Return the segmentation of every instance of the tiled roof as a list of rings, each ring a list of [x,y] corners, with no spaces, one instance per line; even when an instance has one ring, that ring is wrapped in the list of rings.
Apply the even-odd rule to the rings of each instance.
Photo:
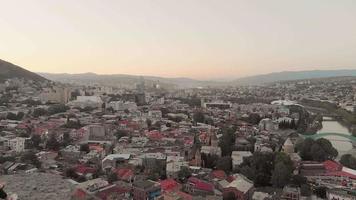
[[[199,179],[194,177],[191,177],[187,180],[192,184],[193,184],[196,189],[207,191],[212,191],[214,190],[214,186],[211,184],[203,181]]]

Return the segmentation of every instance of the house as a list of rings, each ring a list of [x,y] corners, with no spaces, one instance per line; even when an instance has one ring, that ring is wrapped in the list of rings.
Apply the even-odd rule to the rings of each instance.
[[[178,177],[178,173],[181,169],[183,167],[188,167],[188,162],[184,160],[184,157],[178,156],[167,156],[166,165],[166,174],[168,178],[176,178]]]
[[[327,200],[356,200],[355,192],[353,192],[349,190],[340,189],[334,188],[336,189],[328,189],[326,192],[326,194]]]
[[[85,177],[87,180],[90,179],[92,179],[94,174],[95,174],[97,170],[94,168],[88,166],[82,165],[77,165],[74,169],[74,170],[77,175]]]
[[[128,188],[116,185],[111,185],[109,186],[99,190],[95,195],[95,197],[99,200],[111,200],[115,199],[126,200],[130,200],[130,188]]]
[[[285,186],[283,189],[281,197],[282,200],[299,200],[301,196],[301,192],[299,187],[289,186]]]
[[[238,167],[243,161],[243,159],[247,157],[252,156],[252,153],[249,151],[233,151],[231,155],[232,161],[232,166],[233,170],[236,170]]]
[[[222,151],[221,153],[221,148],[216,146],[202,146],[200,152],[201,154],[205,153],[203,154],[210,155],[216,155],[220,157],[221,157]]]
[[[18,152],[23,152],[25,149],[25,144],[26,138],[18,137],[15,138],[10,140],[9,140],[7,145],[10,149],[15,151]]]
[[[190,194],[195,195],[210,195],[214,194],[214,185],[208,182],[202,180],[195,177],[191,177],[187,180],[189,181],[184,185],[184,191],[185,191]]]
[[[134,178],[134,173],[132,169],[126,168],[120,168],[122,169],[117,169],[114,171],[117,175],[118,179],[126,182],[131,182]]]
[[[79,146],[69,145],[64,148],[60,150],[61,156],[64,160],[72,162],[78,161],[76,160],[80,159],[81,154],[80,149],[80,147]]]
[[[129,154],[109,154],[111,155],[107,155],[102,161],[102,169],[105,170],[109,170],[113,168],[116,168],[118,163],[121,163],[126,162],[130,159],[131,155]]]
[[[242,175],[238,174],[237,174],[233,176],[237,179],[234,180],[226,186],[223,190],[223,196],[226,197],[227,197],[233,194],[236,200],[248,200],[252,199],[253,192],[254,188],[253,182]]]
[[[171,178],[160,181],[161,189],[162,189],[162,193],[177,191],[179,191],[181,188],[182,187],[181,184],[180,184],[173,179],[169,179]]]
[[[282,147],[282,151],[286,153],[287,154],[289,154],[294,153],[294,149],[295,149],[294,145],[290,138],[287,138]]]
[[[74,200],[84,200],[88,199],[99,200],[108,200],[113,199],[128,200],[129,198],[130,189],[128,188],[117,185],[112,185],[108,183],[108,182],[101,178],[97,178],[97,179],[88,180],[88,181],[81,183],[78,184],[75,189],[73,193],[72,198]]]
[[[254,192],[252,198],[252,200],[265,200],[270,199],[270,195],[268,193],[260,192]]]
[[[142,163],[145,168],[149,170],[153,169],[162,168],[163,171],[165,167],[166,169],[166,155],[162,153],[146,153],[140,156],[141,160],[142,158]]]
[[[210,175],[210,179],[214,180],[215,179],[219,180],[223,180],[227,177],[226,173],[222,170],[215,170],[211,172]]]
[[[133,184],[133,199],[136,200],[153,200],[157,198],[157,197],[161,195],[161,187],[159,183],[149,180],[138,180],[140,181],[135,181]]]
[[[271,131],[278,130],[278,123],[273,121],[272,119],[266,118],[264,119],[262,119],[259,123],[259,128],[262,132],[262,130],[267,131]]]

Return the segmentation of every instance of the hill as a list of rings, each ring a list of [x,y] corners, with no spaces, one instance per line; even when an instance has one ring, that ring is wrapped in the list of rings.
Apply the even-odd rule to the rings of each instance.
[[[93,73],[71,74],[60,74],[41,73],[39,74],[46,78],[55,81],[67,83],[92,84],[94,83],[111,86],[125,85],[132,86],[144,79],[147,86],[148,85],[157,83],[163,86],[169,87],[184,88],[209,87],[239,86],[237,85],[255,85],[283,81],[288,81],[309,79],[324,78],[351,76],[356,76],[356,70],[348,69],[350,70],[323,70],[301,71],[288,71],[266,74],[247,77],[240,78],[232,81],[225,81],[221,80],[211,81],[205,81],[182,77],[178,78],[167,78],[151,76],[141,76],[117,74],[109,75],[102,75]]]
[[[4,82],[6,79],[17,78],[22,78],[27,80],[42,81],[46,80],[46,79],[39,75],[35,73],[29,71],[25,69],[13,64],[0,59],[0,82]]]
[[[145,76],[127,75],[121,74],[103,75],[92,73],[70,74],[65,73],[63,74],[39,73],[44,77],[50,80],[55,81],[66,83],[89,84],[99,84],[111,86],[125,85],[130,86],[135,86],[135,84],[140,82],[143,79],[146,85],[158,84],[164,87],[173,88],[171,87],[180,88],[187,88],[202,87],[222,85],[224,84],[223,82],[211,81],[203,81],[187,78],[167,78],[151,76]]]
[[[252,76],[241,78],[238,79],[232,82],[235,85],[252,85],[259,84],[276,82],[280,81],[284,81],[301,80],[305,79],[326,78],[335,77],[352,76],[356,76],[356,70],[352,69],[346,69],[344,70],[322,70],[300,71],[287,71],[267,74]]]

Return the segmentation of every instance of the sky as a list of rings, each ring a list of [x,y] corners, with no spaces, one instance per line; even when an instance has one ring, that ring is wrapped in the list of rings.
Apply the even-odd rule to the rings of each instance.
[[[176,0],[24,0],[0,0],[0,58],[35,72],[66,73],[82,73],[150,75],[169,77],[187,77],[199,79],[218,79],[233,78],[273,72],[318,69],[356,69],[356,0]]]

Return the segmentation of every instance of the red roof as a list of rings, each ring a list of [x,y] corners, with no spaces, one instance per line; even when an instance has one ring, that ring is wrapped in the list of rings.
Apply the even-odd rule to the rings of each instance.
[[[96,172],[96,168],[95,170],[94,168],[83,165],[79,165],[75,168],[75,172],[77,173],[84,174],[92,173]]]
[[[327,172],[341,171],[342,167],[342,165],[334,161],[328,160],[324,162],[323,163],[323,164]]]
[[[218,179],[222,180],[226,178],[226,173],[222,170],[216,170],[212,171],[210,175],[214,178],[218,178]]]
[[[192,200],[193,199],[192,195],[186,193],[181,191],[177,191],[176,193],[185,200]]]
[[[124,169],[118,169],[117,168],[116,173],[119,179],[124,180],[130,180],[131,178],[134,174],[134,173],[131,169],[127,169],[123,168]]]
[[[212,191],[214,190],[214,186],[212,184],[208,183],[205,182],[199,179],[194,177],[190,177],[188,180],[190,183],[194,185],[196,189],[207,191]]]
[[[175,190],[179,188],[178,187],[181,185],[173,179],[168,179],[160,181],[161,187],[164,192],[169,191]]]
[[[229,183],[233,182],[236,178],[233,176],[228,176],[226,179],[226,181],[230,182]]]
[[[149,137],[149,138],[154,140],[158,140],[163,138],[163,135],[158,131],[151,131],[145,134],[147,135],[145,136]]]
[[[96,195],[98,197],[102,200],[105,200],[110,199],[112,198],[108,198],[112,195],[121,195],[129,192],[131,190],[117,186],[115,186],[98,192]]]

